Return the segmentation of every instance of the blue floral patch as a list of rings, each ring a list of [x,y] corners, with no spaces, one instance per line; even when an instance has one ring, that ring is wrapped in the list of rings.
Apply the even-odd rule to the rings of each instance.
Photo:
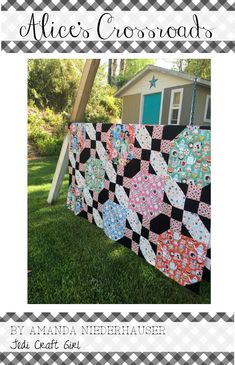
[[[109,158],[113,163],[117,165],[121,165],[125,166],[128,162],[134,158],[134,148],[135,130],[134,126],[130,125],[115,125],[110,129],[109,136],[107,140],[107,149]]]
[[[67,208],[73,211],[75,215],[77,215],[81,212],[82,208],[83,192],[82,188],[78,188],[75,184],[75,186],[71,183],[68,189],[67,204]]]
[[[69,132],[70,130],[69,149],[70,151],[74,153],[78,153],[77,152],[84,147],[85,129],[84,129],[82,124],[74,123],[70,126]]]
[[[107,236],[113,240],[116,241],[123,237],[125,234],[126,219],[127,213],[127,209],[120,205],[108,200],[103,206],[103,220],[104,230]]]

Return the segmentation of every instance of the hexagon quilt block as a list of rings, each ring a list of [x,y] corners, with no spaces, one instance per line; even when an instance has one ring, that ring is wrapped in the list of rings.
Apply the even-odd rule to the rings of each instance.
[[[127,209],[109,200],[103,205],[103,224],[104,230],[107,236],[113,240],[116,241],[123,237],[125,233],[127,210]]]
[[[207,248],[206,243],[199,242],[189,237],[180,234],[171,230],[169,230],[161,234],[158,238],[156,262],[156,267],[167,276],[184,286],[194,284],[201,281],[206,258]]]
[[[70,134],[69,143],[69,152],[76,153],[74,154],[79,153],[84,146],[84,127],[82,124],[76,123],[72,123],[69,129]]]
[[[104,231],[106,236],[130,249],[134,254],[140,257],[170,279],[198,293],[200,280],[210,281],[210,221],[211,217],[210,204],[210,130],[206,127],[193,126],[189,127],[168,125],[164,126],[96,123],[71,123],[69,129],[69,183],[67,199],[67,206],[75,215],[83,217]]]
[[[168,173],[175,181],[183,183],[192,184],[201,187],[203,187],[211,182],[211,161],[210,138],[210,131],[196,127],[188,127],[184,129],[172,143],[169,155],[168,168]]]
[[[69,186],[68,190],[67,201],[67,205],[66,203],[67,208],[75,212],[73,213],[76,215],[77,215],[81,212],[82,208],[83,200],[83,189],[78,187],[76,184],[71,183]]]
[[[152,174],[145,172],[140,172],[132,178],[128,208],[141,214],[145,217],[151,219],[160,214],[162,209],[162,204],[164,192],[164,187],[166,179],[162,176],[158,177]]]
[[[103,189],[104,185],[104,179],[105,171],[103,163],[101,160],[91,157],[87,162],[85,166],[85,183],[88,188],[88,189],[99,192]]]
[[[133,143],[135,138],[135,130],[133,125],[123,125],[119,124],[111,127],[108,135],[107,144],[107,149],[109,157],[113,164],[120,165],[118,164],[125,166],[128,162],[134,158],[134,147]]]

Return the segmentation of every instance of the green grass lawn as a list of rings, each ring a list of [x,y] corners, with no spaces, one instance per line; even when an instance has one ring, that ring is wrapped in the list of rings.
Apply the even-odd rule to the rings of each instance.
[[[28,203],[29,214],[28,265],[32,270],[28,278],[28,303],[65,303],[69,304],[84,303],[179,303],[210,303],[210,284],[202,282],[200,295],[196,294],[167,278],[157,270],[122,245],[107,238],[103,231],[82,218],[76,216],[65,208],[68,179],[67,175],[59,199],[53,206],[49,206],[46,201],[56,164],[56,158],[49,158],[29,161],[29,168],[28,188],[29,196]]]

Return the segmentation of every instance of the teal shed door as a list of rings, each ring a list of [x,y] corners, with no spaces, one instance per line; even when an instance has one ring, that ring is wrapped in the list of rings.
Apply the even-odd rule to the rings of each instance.
[[[161,97],[161,92],[157,93],[156,93],[145,95],[144,96],[143,115],[142,122],[144,124],[159,124],[160,120]]]

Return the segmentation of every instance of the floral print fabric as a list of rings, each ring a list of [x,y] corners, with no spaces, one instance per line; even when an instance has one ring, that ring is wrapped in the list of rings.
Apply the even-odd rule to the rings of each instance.
[[[156,267],[162,272],[182,285],[189,285],[201,281],[203,269],[205,262],[207,249],[206,244],[197,241],[185,236],[181,235],[177,232],[173,232],[171,229],[159,236],[158,241],[156,263]]]
[[[100,227],[109,238],[124,245],[158,269],[165,275],[181,285],[186,285],[197,292],[199,286],[195,284],[206,278],[209,282],[210,257],[210,131],[204,127],[120,125],[87,123],[83,124],[73,123],[70,125],[69,152],[69,186],[67,200],[67,207],[77,215],[81,216]]]
[[[113,240],[116,241],[124,236],[125,230],[125,226],[127,213],[127,209],[109,200],[103,205],[103,218],[104,230],[107,236]]]
[[[69,130],[70,131],[69,148],[70,151],[74,153],[75,153],[79,152],[80,148],[83,148],[84,146],[84,128],[82,124],[72,123]]]
[[[95,158],[90,158],[87,162],[85,168],[85,183],[88,188],[88,189],[99,192],[103,188],[104,184],[104,178],[105,170],[102,161]]]
[[[134,148],[133,141],[134,143],[135,134],[134,127],[130,125],[121,125],[119,124],[112,127],[110,131],[108,140],[107,141],[107,150],[109,155],[109,159],[115,164],[126,165],[128,161],[134,159]]]
[[[189,127],[179,134],[177,138],[172,142],[172,146],[170,152],[168,166],[168,173],[174,181],[195,185],[199,187],[203,187],[210,183],[211,156],[210,155],[210,131],[201,129],[198,127]]]
[[[67,208],[68,208],[73,211],[74,211],[75,215],[79,214],[81,212],[82,208],[83,190],[84,189],[79,188],[75,183],[75,185],[71,183],[68,190],[67,203]]]
[[[129,209],[141,213],[145,217],[152,218],[156,216],[161,213],[162,207],[162,202],[164,193],[165,177],[160,176],[159,178],[154,175],[143,172],[139,172],[132,180],[129,202]]]

